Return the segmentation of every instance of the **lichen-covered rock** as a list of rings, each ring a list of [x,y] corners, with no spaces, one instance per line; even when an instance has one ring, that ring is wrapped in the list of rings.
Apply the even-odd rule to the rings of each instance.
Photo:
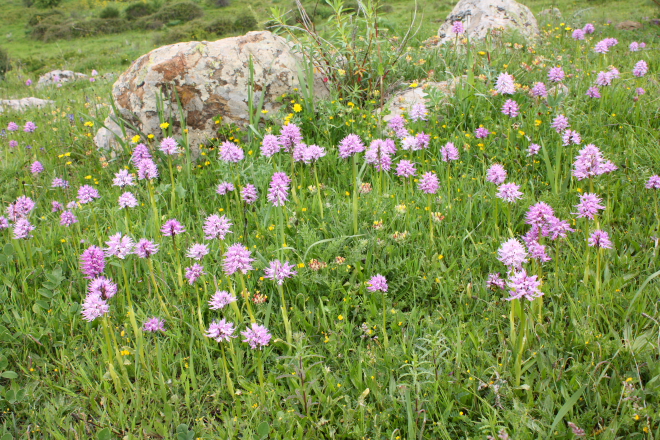
[[[31,107],[35,107],[39,108],[55,103],[51,100],[45,100],[37,98],[31,97],[27,98],[18,99],[10,100],[0,100],[0,113],[11,110],[16,111],[23,111]]]
[[[634,21],[628,20],[621,22],[616,25],[616,28],[622,30],[635,30],[640,29],[643,27],[642,23]]]
[[[448,98],[454,95],[458,84],[467,77],[463,76],[444,81],[436,82],[427,82],[420,87],[412,88],[396,94],[389,100],[385,107],[389,110],[389,114],[384,116],[383,120],[387,122],[396,116],[403,116],[410,112],[411,108],[416,104],[422,103],[428,106],[430,101],[428,92],[433,89],[440,93],[448,102]]]
[[[159,115],[159,105],[168,121],[171,117],[175,135],[180,135],[181,125],[180,117],[181,109],[185,116],[189,142],[193,148],[216,135],[216,118],[221,115],[223,123],[244,124],[249,121],[248,103],[249,73],[249,61],[252,56],[254,68],[254,100],[258,103],[263,94],[264,110],[273,111],[280,107],[275,99],[299,86],[297,65],[302,60],[292,49],[285,39],[265,30],[211,42],[188,42],[165,46],[154,50],[138,59],[118,78],[113,87],[113,98],[120,117],[140,129],[144,133],[162,136]],[[328,94],[320,75],[315,76],[315,94],[319,98]],[[97,133],[97,146],[109,145],[113,142],[108,132]]]
[[[67,70],[54,70],[43,75],[38,79],[37,87],[42,87],[59,83],[65,83],[75,81],[81,79],[86,79],[89,77],[84,74]]]
[[[532,39],[538,35],[539,30],[537,21],[529,8],[512,0],[460,0],[453,9],[437,33],[440,38],[439,45],[455,40],[456,34],[452,32],[452,24],[456,21],[463,22],[467,34],[472,40],[485,38],[490,31],[501,28],[517,31],[525,38]]]

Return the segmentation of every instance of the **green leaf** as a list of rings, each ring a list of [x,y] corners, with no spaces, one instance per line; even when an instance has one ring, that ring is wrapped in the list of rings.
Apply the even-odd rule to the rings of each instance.
[[[547,438],[552,438],[554,435],[554,431],[556,427],[561,421],[565,416],[572,408],[579,399],[585,390],[588,384],[585,384],[570,397],[561,408],[557,414],[550,428],[549,433]]]
[[[0,440],[13,440],[13,436],[10,434],[8,433],[6,434],[1,437],[0,436]]]
[[[257,432],[258,436],[262,439],[267,437],[270,432],[270,427],[268,423],[264,421],[259,424],[257,428]]]
[[[179,198],[184,198],[187,191],[181,184],[178,184],[175,189],[176,193]]]
[[[191,430],[188,429],[188,425],[184,424],[180,424],[177,428],[176,433],[177,431],[177,440],[194,440],[195,432]]]
[[[1,374],[0,375],[1,376],[4,378],[9,379],[16,379],[18,376],[18,374],[13,371],[6,371]]]
[[[100,440],[111,440],[111,433],[110,429],[106,427],[107,428],[104,428],[97,433],[97,439]]]
[[[12,244],[11,243],[7,243],[4,247],[3,253],[8,256],[10,256],[14,254],[14,249]]]

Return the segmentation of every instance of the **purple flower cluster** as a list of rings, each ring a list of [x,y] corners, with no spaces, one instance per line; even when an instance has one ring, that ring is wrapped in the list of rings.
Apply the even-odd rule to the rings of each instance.
[[[229,182],[222,182],[218,184],[216,191],[216,193],[223,196],[235,190],[235,187],[233,183]]]
[[[242,341],[248,343],[252,349],[260,349],[268,345],[272,337],[272,336],[267,328],[261,325],[254,323],[252,323],[250,328],[240,333],[246,338]]]
[[[515,238],[512,238],[502,244],[498,250],[498,260],[511,269],[519,270],[522,266],[522,264],[527,262],[528,255],[523,245]]]
[[[210,324],[209,328],[205,334],[205,336],[214,339],[218,342],[227,342],[236,337],[234,334],[235,330],[234,324],[226,321],[224,318],[219,321],[214,321]]]
[[[235,144],[229,141],[225,141],[220,145],[219,151],[220,159],[225,162],[230,163],[237,163],[244,159],[244,153],[242,148]]]
[[[241,190],[241,196],[242,200],[248,204],[254,204],[258,199],[258,192],[256,186],[250,184],[246,184]]]
[[[459,159],[459,151],[452,142],[448,142],[446,145],[441,148],[441,155],[444,162],[454,161]]]
[[[288,199],[289,187],[291,180],[284,172],[276,172],[272,177],[269,188],[269,192],[267,196],[268,201],[272,203],[275,207],[283,206]]]
[[[431,172],[427,172],[419,179],[418,186],[421,191],[427,194],[434,194],[438,192],[439,186],[439,180],[435,173]]]
[[[507,286],[510,290],[509,291],[510,296],[505,300],[511,300],[524,298],[531,301],[544,295],[540,289],[541,283],[536,275],[529,276],[524,269],[512,273],[507,282]]]
[[[402,160],[397,163],[396,172],[397,176],[405,178],[408,178],[416,175],[416,171],[415,164],[408,160]]]
[[[138,202],[134,194],[130,192],[125,192],[119,197],[118,202],[120,209],[129,208],[133,208],[138,206]]]
[[[374,139],[365,152],[365,162],[369,164],[373,164],[378,171],[390,171],[392,164],[392,157],[396,152],[396,145],[394,141],[390,139]]]
[[[81,256],[81,271],[85,274],[87,279],[92,279],[103,273],[105,268],[105,253],[99,246],[91,246],[83,252]]]
[[[278,136],[272,134],[268,134],[264,136],[262,141],[261,154],[266,157],[271,157],[280,151],[283,147],[279,140]]]
[[[130,174],[128,170],[123,169],[116,173],[115,172],[115,176],[113,180],[113,186],[117,186],[121,188],[127,186],[131,186],[135,185],[134,178],[132,174]],[[54,181],[53,184],[54,187]]]
[[[367,284],[368,284],[367,290],[374,292],[379,291],[384,292],[388,292],[388,284],[386,278],[380,274],[377,274],[370,279]]]
[[[364,151],[365,147],[362,141],[358,135],[350,134],[340,141],[339,148],[339,155],[343,160],[353,155]]]
[[[174,138],[170,137],[165,137],[161,142],[159,146],[160,151],[167,155],[176,155],[181,153],[177,142]]]
[[[244,274],[253,269],[252,262],[255,261],[251,256],[251,252],[244,246],[240,243],[236,243],[228,248],[224,256],[223,269],[226,275],[230,276],[239,271]]]
[[[580,202],[575,206],[578,210],[577,214],[578,218],[587,218],[593,220],[596,214],[597,216],[600,210],[604,210],[605,206],[601,204],[602,200],[597,194],[591,193],[585,193],[580,196]]]
[[[514,183],[507,183],[499,186],[496,196],[501,199],[508,203],[512,203],[522,198],[523,193],[519,191],[520,186]]]
[[[127,236],[122,236],[121,232],[120,232],[109,237],[109,241],[105,242],[108,247],[104,250],[106,250],[106,255],[111,255],[121,259],[125,259],[129,255],[134,253],[135,243],[131,237]]]
[[[164,320],[161,319],[157,317],[153,317],[146,321],[143,326],[143,330],[149,332],[155,332],[159,331],[164,332],[165,330],[164,324],[165,324]]]
[[[173,237],[182,233],[186,231],[185,227],[176,219],[170,219],[165,222],[161,228],[161,232],[163,236],[171,236]]]
[[[588,241],[588,246],[593,247],[607,249],[612,249],[613,245],[609,237],[608,233],[602,230],[595,230],[591,235]]]
[[[496,81],[495,90],[500,94],[506,94],[511,95],[515,93],[515,81],[513,76],[505,72],[499,75]]]
[[[148,258],[157,253],[159,249],[159,245],[154,242],[149,240],[145,238],[141,238],[135,246],[135,252],[138,256],[138,257],[143,259]]]
[[[203,228],[206,240],[219,239],[224,240],[227,234],[232,232],[230,229],[232,225],[231,221],[224,215],[220,216],[214,214],[210,216],[205,219],[205,223]]]
[[[280,260],[274,260],[269,263],[269,267],[264,269],[265,274],[265,278],[269,279],[276,282],[277,284],[282,285],[285,279],[295,276],[297,272],[294,269],[295,265],[291,264],[287,261],[282,263]]]
[[[575,160],[573,167],[574,167],[573,174],[578,180],[581,180],[612,172],[618,169],[614,164],[614,163],[604,158],[601,151],[594,144],[587,144],[579,153]]]
[[[217,291],[208,302],[210,310],[220,310],[233,302],[234,302],[238,299],[235,296],[226,291]]]
[[[488,181],[497,185],[502,184],[506,180],[507,176],[507,172],[503,165],[499,164],[493,164],[487,171],[487,177],[486,177]]]
[[[504,114],[513,118],[517,117],[519,113],[519,107],[516,101],[511,99],[508,99],[503,105],[501,110],[503,114]]]
[[[84,185],[79,188],[77,197],[80,204],[85,204],[91,202],[95,199],[100,198],[99,192],[93,187],[89,185]]]
[[[282,127],[281,133],[279,139],[280,145],[288,152],[292,150],[290,149],[299,143],[302,142],[303,138],[300,128],[294,124],[290,123]]]

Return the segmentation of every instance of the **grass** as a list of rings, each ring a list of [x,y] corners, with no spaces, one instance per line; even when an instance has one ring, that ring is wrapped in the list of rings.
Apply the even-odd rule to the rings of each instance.
[[[38,127],[34,133],[8,132],[0,140],[0,188],[5,208],[23,194],[37,203],[28,220],[36,227],[30,239],[14,239],[12,228],[0,230],[3,245],[0,251],[0,438],[86,439],[197,438],[349,439],[484,438],[506,431],[513,439],[577,439],[568,421],[585,430],[588,438],[656,439],[660,437],[660,397],[658,281],[658,191],[644,188],[649,176],[660,173],[656,29],[625,33],[602,21],[625,10],[625,2],[589,3],[590,10],[574,17],[582,4],[561,4],[566,25],[547,26],[535,46],[516,46],[505,38],[474,47],[471,58],[453,49],[410,48],[396,73],[402,83],[426,78],[434,68],[439,80],[473,70],[476,79],[451,98],[429,104],[429,121],[408,121],[408,130],[431,134],[431,148],[415,152],[399,149],[392,159],[415,161],[419,175],[433,171],[440,179],[440,191],[431,198],[392,172],[379,172],[358,154],[358,184],[368,183],[358,200],[358,234],[354,230],[352,163],[338,157],[337,146],[351,132],[366,142],[385,136],[373,100],[360,105],[338,98],[316,104],[315,111],[293,89],[280,113],[265,115],[261,133],[279,133],[284,119],[301,127],[305,143],[323,146],[328,152],[316,165],[293,164],[289,153],[263,157],[260,140],[248,141],[245,131],[220,125],[219,139],[203,147],[199,161],[187,162],[183,154],[170,159],[156,150],[162,136],[147,140],[161,177],[122,189],[111,184],[120,169],[136,172],[128,153],[95,150],[93,118],[103,119],[109,109],[110,78],[36,90],[25,86],[26,71],[13,70],[0,85],[0,97],[40,96],[55,100],[55,108],[0,115],[0,127],[34,121]],[[507,301],[508,292],[486,288],[489,273],[507,273],[496,252],[504,241],[528,233],[527,208],[542,200],[575,229],[565,240],[543,242],[552,261],[525,263],[526,270],[542,279],[543,302]],[[121,62],[106,55],[114,52],[130,60],[149,48],[143,34],[133,34],[29,46],[27,39],[8,49],[15,58],[24,53],[58,67],[121,71]],[[90,245],[103,245],[116,232],[156,241],[161,248],[151,259],[107,257],[104,275],[119,285],[108,314],[89,323],[81,318],[88,285],[80,268],[80,256]],[[507,97],[491,93],[498,75],[508,70],[522,87],[546,80],[549,67],[562,65],[570,93],[537,101],[521,88],[511,97],[521,105],[521,115],[511,119],[499,111]],[[238,337],[223,344],[204,336],[211,322],[224,317],[244,332],[252,315],[274,335],[262,350],[253,350]],[[595,143],[619,170],[584,181],[571,176],[575,155],[587,143]],[[525,196],[510,205],[495,197],[497,187],[484,178],[492,163],[501,163]],[[81,185],[95,186],[101,199],[71,208],[79,223],[65,228],[50,202],[73,202]],[[255,271],[227,276],[223,270],[223,254],[235,242],[251,250]],[[194,261],[184,255],[193,243],[207,243],[211,251],[201,261],[206,273],[192,284],[179,281]],[[266,197],[273,173],[280,171],[293,179],[289,200],[277,208]],[[204,240],[203,223],[210,214],[227,215],[234,224],[226,240]],[[584,192],[599,193],[606,208],[592,221],[577,217],[575,206]],[[223,197],[214,192],[221,181],[258,187],[259,200],[246,206],[235,193]],[[596,100],[584,96],[597,74],[613,63],[622,73]],[[550,123],[561,113],[582,136],[582,146],[564,146]],[[263,271],[274,258],[293,263],[298,274],[279,287]],[[241,145],[246,157],[235,165],[219,160],[218,149],[225,138]],[[236,306],[211,311],[206,303],[217,289],[236,293]],[[596,33],[584,42],[574,42],[565,26],[581,26],[595,16]],[[596,251],[586,240],[597,227],[609,233],[614,249]],[[161,236],[160,227],[174,217],[188,229],[174,240]],[[609,36],[620,41],[606,56],[593,53],[593,44]],[[460,159],[450,164],[443,161],[440,150],[448,141],[458,146]],[[142,332],[143,322],[155,316],[165,319],[166,332]],[[117,198],[128,190],[140,201],[136,208],[118,209]],[[378,273],[388,279],[387,293],[369,291],[369,281]],[[642,79],[630,74],[639,59],[647,60],[650,72]],[[69,180],[70,188],[50,188],[54,176]],[[484,139],[475,139],[474,130],[482,125],[494,133]],[[631,41],[646,41],[647,50],[629,53]],[[629,12],[632,19],[653,13],[650,6]],[[432,35],[437,23],[420,30],[419,41]],[[46,171],[33,175],[29,166],[38,159]],[[542,146],[539,155],[526,154],[532,141]],[[391,21],[404,8],[404,2],[394,4]],[[245,301],[242,288],[263,301]],[[647,93],[634,101],[636,87],[644,87]],[[553,2],[532,2],[535,12]],[[430,224],[433,211],[444,219]]]

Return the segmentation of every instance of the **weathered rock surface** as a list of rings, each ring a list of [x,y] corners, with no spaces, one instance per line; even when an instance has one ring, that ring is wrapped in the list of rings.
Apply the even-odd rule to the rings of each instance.
[[[561,12],[558,8],[554,7],[554,8],[542,10],[542,11],[538,13],[538,16],[547,17],[552,18],[553,17],[561,20],[562,16]]]
[[[39,79],[37,85],[38,87],[42,87],[59,83],[65,83],[70,82],[81,79],[86,79],[89,77],[84,74],[67,70],[55,70],[42,75]]]
[[[382,118],[387,122],[396,116],[401,116],[409,112],[413,105],[420,103],[428,105],[430,100],[429,93],[430,89],[435,89],[447,98],[454,95],[457,85],[466,77],[456,77],[449,80],[438,82],[428,82],[419,87],[409,89],[394,95],[388,102],[386,106],[390,113]]]
[[[249,73],[249,59],[253,58],[255,99],[258,104],[263,94],[264,110],[275,111],[281,106],[275,99],[298,87],[297,66],[301,59],[292,49],[285,39],[265,30],[211,42],[187,42],[162,47],[154,50],[135,61],[127,71],[120,75],[113,87],[113,98],[120,117],[137,127],[145,133],[161,136],[158,103],[160,99],[167,119],[171,116],[175,136],[181,133],[179,102],[185,115],[189,141],[193,147],[215,136],[217,127],[215,120],[220,115],[224,123],[244,124],[249,121],[248,103]],[[95,139],[97,147],[113,147],[113,135],[107,130],[100,130]],[[319,74],[315,76],[315,97],[326,96],[328,92]],[[106,126],[110,126],[110,117],[106,122]]]
[[[616,25],[616,28],[622,30],[635,30],[640,29],[643,27],[642,23],[634,21],[628,20],[621,22]]]
[[[54,104],[54,101],[50,100],[45,100],[37,98],[31,97],[19,99],[9,100],[0,100],[0,113],[6,111],[12,110],[17,111],[23,111],[31,107],[35,107],[40,108],[49,105]]]
[[[456,21],[462,21],[465,27],[466,33],[472,40],[485,38],[489,31],[501,28],[518,31],[524,38],[533,39],[539,34],[538,22],[529,8],[512,0],[460,0],[446,19],[444,23],[440,28],[438,34],[441,44],[455,40],[456,34],[452,32],[452,24]]]

